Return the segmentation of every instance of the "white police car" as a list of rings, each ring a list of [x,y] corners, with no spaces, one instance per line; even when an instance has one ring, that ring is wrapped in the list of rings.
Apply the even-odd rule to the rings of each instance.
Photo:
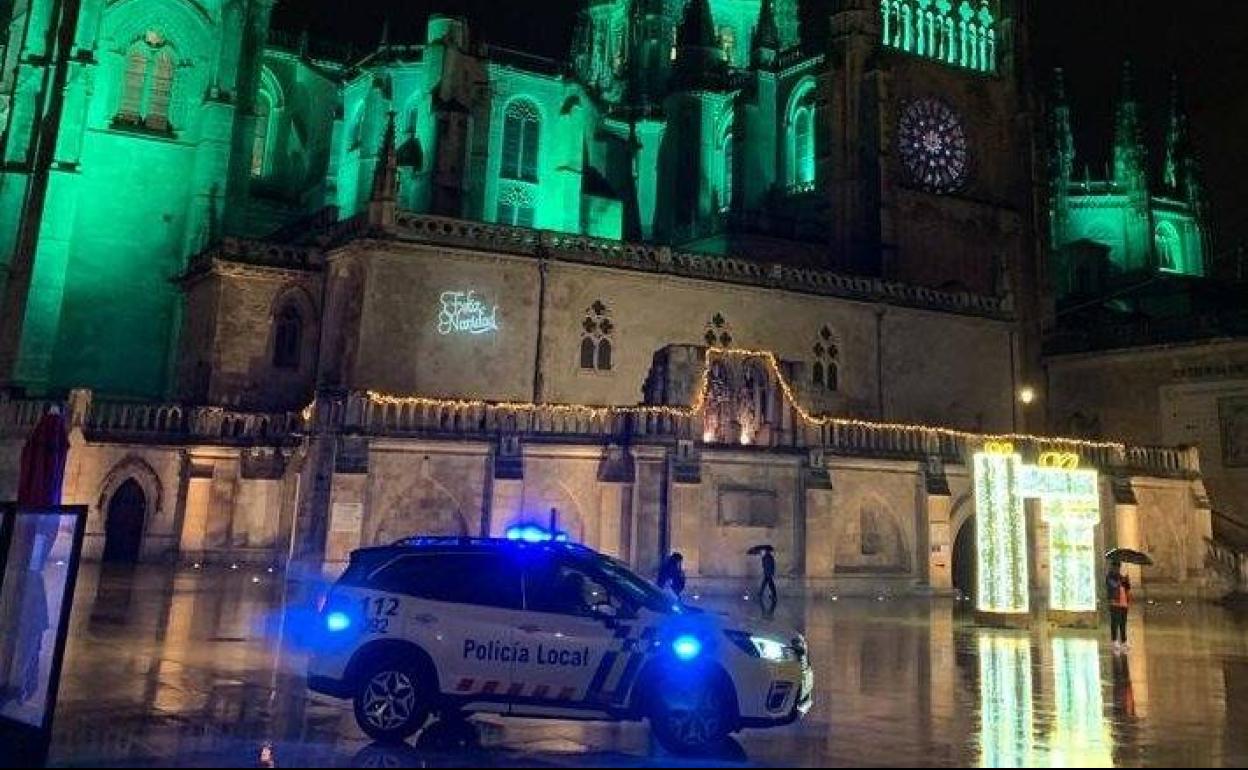
[[[434,712],[449,716],[484,712],[516,716],[585,719],[649,719],[660,742],[671,751],[688,753],[710,748],[738,729],[788,725],[805,714],[812,704],[813,675],[801,635],[674,605],[669,596],[619,562],[576,544],[457,538],[421,538],[354,552],[347,570],[332,589],[319,615],[316,650],[310,662],[309,687],[317,692],[353,700],[358,726],[375,741],[400,741],[417,732]]]

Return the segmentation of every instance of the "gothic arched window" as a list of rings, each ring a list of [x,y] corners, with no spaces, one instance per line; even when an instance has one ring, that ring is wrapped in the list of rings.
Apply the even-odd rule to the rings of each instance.
[[[122,125],[138,126],[162,132],[171,132],[170,111],[173,95],[175,72],[175,55],[166,38],[159,31],[149,30],[141,39],[134,42],[126,52],[121,89],[121,96],[115,123]]]
[[[302,316],[295,304],[287,302],[277,314],[275,322],[273,352],[272,362],[274,367],[285,369],[298,369],[300,364],[303,326]]]
[[[261,178],[267,175],[269,164],[269,142],[273,133],[271,124],[274,118],[273,100],[270,94],[262,90],[258,96],[256,106],[256,121],[253,142],[251,162],[251,177],[256,178]]]
[[[817,390],[835,391],[839,390],[839,345],[834,334],[829,326],[825,325],[821,328],[817,340],[812,349],[813,358],[811,368],[812,375],[811,382],[812,387]]]
[[[580,368],[584,370],[610,371],[612,367],[612,358],[613,350],[612,343],[614,328],[610,310],[601,300],[596,300],[586,311],[582,324],[582,332],[580,350]]]
[[[531,182],[538,182],[538,158],[540,139],[540,119],[535,105],[528,100],[517,99],[507,106],[504,118],[503,137],[502,170],[502,178]]]
[[[734,154],[735,146],[733,129],[730,124],[722,134],[719,150],[721,160],[720,167],[721,174],[719,188],[720,199],[719,204],[721,211],[726,211],[731,208],[734,189]]]
[[[1179,236],[1174,226],[1168,222],[1162,222],[1156,226],[1155,237],[1155,244],[1159,268],[1164,270],[1177,271],[1182,268],[1182,251]]]

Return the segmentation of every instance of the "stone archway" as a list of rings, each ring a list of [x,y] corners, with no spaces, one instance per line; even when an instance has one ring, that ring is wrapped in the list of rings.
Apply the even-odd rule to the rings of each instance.
[[[105,511],[105,542],[102,560],[109,563],[134,564],[139,561],[148,511],[148,499],[141,486],[134,478],[128,478],[112,493]]]
[[[976,528],[975,517],[972,512],[962,522],[954,538],[951,562],[951,576],[953,588],[966,598],[973,599],[975,595],[977,572],[976,543]]]
[[[161,480],[151,465],[139,456],[132,455],[125,458],[113,467],[102,482],[96,508],[104,538],[104,547],[101,560],[119,563],[135,563],[141,559],[143,538],[151,522],[161,514],[164,498]]]

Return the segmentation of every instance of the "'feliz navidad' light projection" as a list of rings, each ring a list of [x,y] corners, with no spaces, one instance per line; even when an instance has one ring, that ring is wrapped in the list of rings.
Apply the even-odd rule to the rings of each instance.
[[[1050,573],[1049,607],[1058,611],[1091,612],[1096,610],[1094,543],[1094,529],[1100,515],[1097,470],[1079,468],[1079,455],[1067,452],[1044,452],[1035,466],[1025,464],[1010,442],[990,441],[974,457],[977,549],[978,553],[977,610],[997,614],[1021,614],[1029,611],[1029,599],[1025,499],[1039,499],[1041,519],[1048,525]]]
[[[477,335],[498,331],[497,315],[498,309],[497,304],[489,308],[477,298],[475,291],[468,291],[445,291],[441,293],[437,325],[438,332],[443,335],[462,333]]]

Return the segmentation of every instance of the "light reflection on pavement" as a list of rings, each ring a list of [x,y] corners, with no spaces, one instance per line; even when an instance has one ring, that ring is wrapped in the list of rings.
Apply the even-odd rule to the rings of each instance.
[[[804,722],[778,730],[744,732],[718,755],[692,763],[699,766],[984,765],[999,766],[1248,765],[1248,616],[1193,602],[1146,605],[1133,612],[1130,653],[1115,656],[1100,633],[1035,629],[1029,633],[974,628],[957,602],[942,600],[789,600],[777,616],[806,633],[817,675],[815,708]],[[283,586],[263,570],[141,568],[132,572],[85,567],[81,575],[56,724],[52,762],[65,765],[345,767],[618,766],[689,765],[658,750],[645,725],[474,717],[472,733],[437,724],[399,750],[370,745],[354,725],[348,704],[308,693],[303,682],[304,659],[280,608]],[[749,613],[758,610],[738,597],[710,602],[711,606]]]

